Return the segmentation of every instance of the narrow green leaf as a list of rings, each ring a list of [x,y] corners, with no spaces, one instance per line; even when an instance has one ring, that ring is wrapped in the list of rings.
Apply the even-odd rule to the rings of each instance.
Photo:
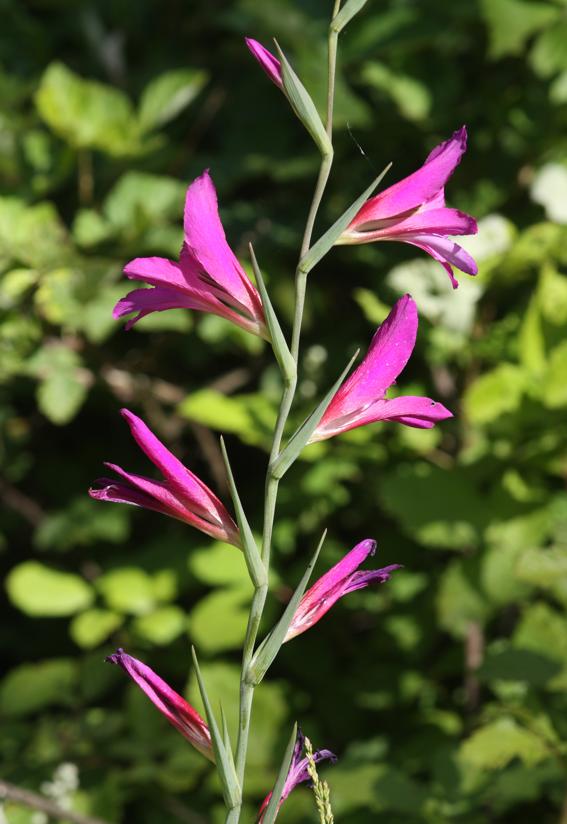
[[[203,702],[211,735],[217,769],[222,783],[225,802],[227,807],[231,809],[237,806],[241,800],[241,788],[238,781],[231,749],[226,747],[224,739],[218,727],[200,669],[195,649],[192,646],[192,656],[199,688]]]
[[[312,137],[323,155],[332,155],[332,144],[327,134],[316,107],[309,94],[292,68],[278,43],[274,40],[281,64],[284,91],[295,113]]]
[[[223,741],[225,748],[228,752],[232,752],[232,746],[226,716],[222,702],[220,704],[221,721],[223,733]]]
[[[296,376],[296,365],[288,346],[268,294],[263,277],[256,258],[252,244],[249,244],[250,255],[253,269],[256,281],[260,294],[266,318],[266,322],[270,333],[272,346],[278,364],[283,374],[289,380]]]
[[[244,511],[235,482],[222,435],[220,441],[221,450],[226,469],[229,486],[242,541],[242,546],[248,570],[252,581],[256,588],[267,584],[267,574],[252,532]]]
[[[362,206],[382,180],[393,164],[389,163],[365,191],[359,197],[341,216],[316,242],[309,250],[301,261],[299,267],[302,272],[307,273],[311,271],[314,267],[334,245]]]
[[[327,529],[322,535],[316,550],[311,559],[302,578],[279,621],[257,649],[250,664],[246,677],[247,682],[257,685],[261,682],[280,649],[283,643],[300,601],[303,596],[327,534]]]
[[[277,815],[279,802],[282,795],[285,782],[289,773],[294,748],[297,738],[297,732],[298,726],[296,722],[293,727],[292,734],[288,743],[278,774],[272,793],[270,801],[263,815],[262,824],[273,824]]]
[[[322,418],[331,400],[343,382],[359,354],[359,350],[357,350],[337,380],[328,391],[316,408],[291,437],[286,446],[278,456],[271,468],[271,473],[274,478],[281,479],[286,472],[299,455],[308,442]]]
[[[362,9],[366,4],[367,0],[348,0],[341,10],[339,12],[333,19],[331,25],[331,30],[339,34],[344,28]]]

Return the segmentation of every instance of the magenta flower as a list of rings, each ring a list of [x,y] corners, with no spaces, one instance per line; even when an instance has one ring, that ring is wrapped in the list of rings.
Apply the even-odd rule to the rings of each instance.
[[[297,738],[292,757],[290,767],[278,805],[278,810],[289,795],[299,784],[311,781],[308,770],[308,762],[307,758],[302,756],[304,745],[305,737],[299,728]],[[313,753],[313,758],[316,764],[325,760],[329,760],[333,763],[337,762],[337,758],[330,750],[324,749]],[[270,792],[263,802],[259,811],[258,824],[263,821],[265,811],[272,797]]]
[[[392,385],[407,363],[415,345],[418,323],[416,304],[409,295],[404,295],[395,305],[393,309],[374,335],[368,352],[360,365],[336,392],[309,442],[320,441],[363,425],[383,420],[390,420],[418,428],[431,428],[439,421],[453,416],[442,404],[426,397],[414,396],[402,396],[391,399],[385,397],[388,388]]]
[[[216,190],[207,170],[189,186],[186,197],[184,219],[184,239],[179,262],[159,257],[137,258],[125,265],[124,272],[129,279],[144,281],[154,287],[149,289],[136,289],[117,302],[112,315],[117,318],[136,312],[136,316],[126,323],[127,330],[145,315],[173,308],[185,308],[212,313],[227,319],[251,333],[268,338],[260,296],[227,243],[223,227],[219,217]]]
[[[313,585],[303,596],[296,611],[284,641],[286,642],[308,630],[324,616],[340,598],[353,591],[364,588],[373,583],[383,583],[389,580],[391,573],[401,567],[397,563],[380,569],[359,572],[359,568],[369,555],[374,555],[377,543],[369,538],[359,543]]]
[[[118,665],[125,671],[150,699],[153,703],[170,722],[195,748],[211,761],[215,760],[208,726],[195,709],[181,696],[177,693],[150,668],[142,662],[125,653],[123,649],[119,649],[106,658],[107,662]]]
[[[275,85],[283,91],[283,81],[280,61],[269,51],[257,41],[251,38],[245,38],[245,41],[250,51],[265,72]]]
[[[119,476],[120,480],[103,477],[94,482],[97,487],[89,490],[90,496],[98,500],[134,505],[162,513],[185,522],[214,538],[240,547],[238,528],[222,503],[206,485],[188,469],[162,444],[141,419],[125,408],[120,411],[129,425],[132,434],[137,444],[162,474],[165,480],[156,480],[127,472],[115,464],[104,464]]]
[[[476,261],[448,236],[477,234],[477,224],[474,218],[460,211],[445,206],[444,186],[454,171],[466,149],[467,139],[466,127],[464,126],[449,139],[433,149],[420,169],[367,201],[338,240],[338,244],[357,244],[375,241],[401,241],[421,248],[442,264],[448,273],[454,288],[459,285],[453,274],[452,265],[470,275],[475,275],[478,270]]]

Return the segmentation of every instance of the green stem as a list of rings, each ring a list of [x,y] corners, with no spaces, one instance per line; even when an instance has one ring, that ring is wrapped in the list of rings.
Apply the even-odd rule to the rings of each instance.
[[[266,585],[256,588],[252,601],[243,651],[240,690],[239,724],[235,763],[239,785],[243,788],[254,691],[254,685],[247,683],[246,676],[253,654],[267,596],[268,589]],[[264,514],[261,556],[265,567],[269,572],[272,537],[279,483],[272,473],[272,466],[279,454],[286,424],[295,396],[297,384],[297,369],[294,374],[286,379],[274,432],[265,483]],[[306,275],[300,271],[299,263],[309,249],[317,215],[329,177],[333,161],[333,150],[323,156],[303,235],[295,277],[296,291],[295,308],[291,341],[291,352],[297,368],[299,355],[299,347],[306,292]],[[338,34],[329,29],[328,56],[328,87],[326,129],[328,136],[332,139],[332,130]],[[227,812],[225,824],[239,824],[241,810],[241,804]],[[333,19],[338,12],[341,0],[334,1]]]

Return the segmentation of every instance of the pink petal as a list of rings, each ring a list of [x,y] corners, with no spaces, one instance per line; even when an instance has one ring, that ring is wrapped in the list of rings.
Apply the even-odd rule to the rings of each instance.
[[[183,267],[191,264],[201,270],[203,276],[209,278],[237,301],[252,318],[263,321],[263,312],[259,296],[234,254],[228,245],[219,215],[216,191],[208,171],[207,170],[189,186],[186,197],[184,219],[185,242],[186,246],[181,261]]]
[[[283,84],[281,66],[280,61],[262,45],[257,41],[251,38],[245,38],[245,41],[250,51],[265,72],[278,88],[283,89]]]
[[[341,431],[383,420],[391,420],[417,428],[431,428],[439,421],[453,417],[453,414],[440,403],[426,397],[416,396],[402,396],[392,399],[378,400],[367,409],[350,425]]]
[[[202,516],[205,520],[236,527],[222,503],[207,486],[171,453],[151,431],[141,419],[126,409],[122,409],[121,413],[129,425],[133,437],[142,450],[168,481],[176,495],[189,504],[192,510]]]
[[[127,321],[124,329],[129,330],[142,318],[149,314],[170,309],[184,308],[205,311],[209,308],[181,291],[158,286],[154,287],[135,289],[119,300],[115,306],[112,314],[115,319],[137,312],[136,316]]]
[[[302,597],[285,638],[286,642],[304,632],[320,620],[343,595],[345,583],[349,577],[366,559],[369,555],[374,554],[377,543],[370,538],[359,543],[313,585]]]
[[[368,242],[376,240],[397,240],[404,241],[406,234],[466,235],[476,234],[478,230],[476,221],[470,216],[456,209],[443,207],[439,209],[423,209],[412,213],[407,217],[385,221],[374,221],[358,228],[356,233],[360,242]]]
[[[172,725],[176,727],[193,746],[210,760],[214,762],[214,757],[209,730],[205,722],[193,707],[152,670],[142,662],[126,654],[121,648],[117,652],[107,657],[108,662],[119,665],[135,682],[169,721]]]
[[[388,316],[375,333],[367,353],[361,364],[350,376],[336,393],[317,428],[318,432],[342,417],[350,414],[382,397],[404,368],[415,346],[418,324],[418,317],[415,303],[409,295],[404,295],[396,304]]]
[[[404,241],[422,249],[442,264],[447,271],[451,280],[454,289],[459,285],[453,274],[452,265],[470,275],[477,275],[478,267],[475,261],[469,253],[451,239],[435,235],[424,234],[426,235],[407,235]]]
[[[454,171],[466,149],[467,138],[466,127],[464,126],[453,134],[451,138],[438,146],[432,151],[421,168],[366,202],[354,218],[349,229],[374,220],[383,220],[417,208],[424,202],[435,196],[444,186]]]

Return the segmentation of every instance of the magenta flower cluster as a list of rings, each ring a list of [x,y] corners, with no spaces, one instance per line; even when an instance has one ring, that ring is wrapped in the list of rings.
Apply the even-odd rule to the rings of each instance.
[[[260,337],[270,340],[264,307],[259,293],[229,245],[219,216],[216,191],[208,170],[188,187],[184,215],[184,238],[178,261],[158,257],[136,258],[124,267],[126,278],[147,284],[130,292],[115,305],[114,317],[132,316],[126,323],[127,330],[149,313],[184,308],[215,314]],[[444,266],[454,287],[458,286],[452,267],[474,276],[478,267],[468,253],[451,239],[453,235],[470,235],[478,231],[474,218],[445,205],[444,187],[466,150],[467,133],[464,126],[433,150],[419,170],[366,201],[338,239],[337,244],[356,244],[381,241],[400,241],[420,248]],[[410,294],[401,298],[374,334],[362,362],[336,391],[309,440],[322,441],[355,428],[380,421],[391,421],[411,427],[430,428],[453,414],[440,403],[427,397],[388,393],[404,369],[415,347],[419,315]],[[116,477],[99,477],[89,492],[97,500],[139,506],[179,520],[213,538],[242,548],[241,536],[235,520],[212,490],[168,450],[139,417],[124,408],[121,412],[137,445],[162,476],[157,480],[130,472],[112,463],[105,464]],[[285,637],[286,643],[314,626],[342,597],[355,590],[387,582],[399,564],[368,570],[360,568],[376,549],[376,541],[366,538],[349,551],[302,596]],[[215,761],[209,728],[194,708],[146,665],[120,649],[106,659],[120,666],[189,742],[211,761]],[[278,806],[298,784],[310,780],[303,752],[303,736],[299,732],[288,776]],[[280,61],[255,40],[246,39],[250,51],[276,86],[285,92]],[[336,759],[329,750],[315,752],[315,762]],[[260,808],[260,822],[271,798],[269,794]]]

